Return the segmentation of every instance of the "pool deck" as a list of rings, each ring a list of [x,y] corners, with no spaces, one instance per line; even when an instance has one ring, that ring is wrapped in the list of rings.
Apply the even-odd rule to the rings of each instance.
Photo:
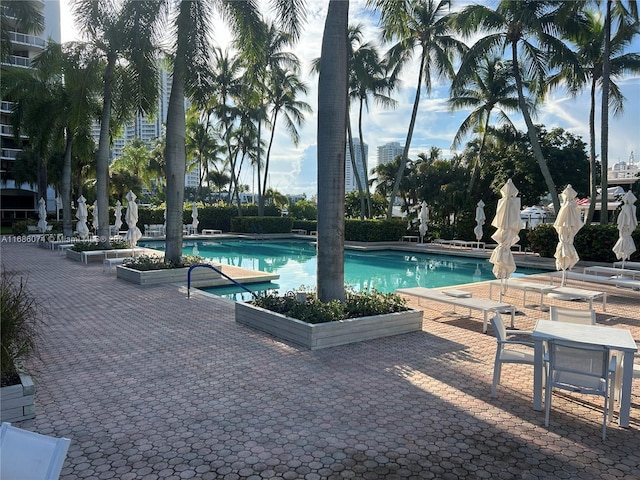
[[[7,270],[28,279],[28,286],[49,315],[41,338],[40,358],[34,361],[37,418],[14,425],[44,434],[67,437],[72,440],[61,479],[316,479],[434,479],[481,478],[521,479],[574,478],[640,479],[640,381],[633,385],[630,429],[609,424],[606,443],[601,442],[601,400],[572,394],[555,394],[549,428],[544,428],[544,413],[532,410],[532,367],[505,364],[497,400],[490,397],[495,345],[493,333],[481,334],[482,318],[447,314],[451,307],[423,301],[423,331],[310,352],[235,323],[232,302],[197,293],[187,299],[184,285],[136,286],[102,273],[102,265],[82,265],[31,244],[1,243],[2,263]],[[597,304],[598,324],[628,328],[640,340],[640,291],[605,287],[609,294],[606,314]],[[504,299],[518,305],[517,328],[528,329],[545,313],[522,305],[522,292],[511,288]],[[475,296],[488,298],[489,282],[463,286]],[[517,260],[547,265],[554,260],[516,253]],[[573,304],[550,298],[548,304]]]

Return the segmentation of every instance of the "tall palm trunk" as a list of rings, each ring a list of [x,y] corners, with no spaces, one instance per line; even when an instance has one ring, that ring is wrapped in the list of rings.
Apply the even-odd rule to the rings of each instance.
[[[72,157],[73,135],[69,129],[66,129],[66,143],[64,155],[63,167],[61,185],[61,190],[63,213],[63,232],[65,238],[71,238],[73,233],[71,210],[71,188],[72,176],[71,169]]]
[[[606,0],[606,6],[604,36],[604,47],[602,71],[602,89],[601,124],[601,199],[600,224],[608,224],[608,149],[609,127],[609,99],[610,77],[611,69],[610,65],[611,45],[611,0]]]
[[[366,206],[363,188],[362,184],[357,168],[355,157],[355,150],[353,142],[353,137],[352,130],[349,117],[348,116],[347,123],[347,141],[350,154],[350,162],[352,166],[353,175],[355,176],[357,186],[360,198],[360,219],[363,220],[365,215],[365,210]]]
[[[526,102],[523,91],[523,82],[520,74],[520,70],[518,64],[518,58],[517,43],[511,43],[512,51],[513,71],[516,83],[518,94],[518,102],[525,121],[530,142],[536,159],[546,184],[548,192],[550,193],[554,207],[554,212],[557,214],[560,208],[560,204],[558,194],[550,172],[539,143],[536,130],[531,118]]]
[[[404,173],[406,166],[407,160],[416,120],[421,92],[423,70],[427,59],[426,58],[423,51],[420,63],[418,83],[408,131],[402,156],[390,198],[387,214],[387,220],[392,220],[393,206],[395,202]]]
[[[109,188],[108,184],[109,180],[109,147],[110,143],[109,132],[111,113],[113,91],[113,77],[116,61],[116,54],[109,54],[107,60],[107,64],[103,76],[103,106],[100,121],[100,130],[99,145],[96,166],[96,178],[97,182],[96,197],[98,204],[98,218],[99,224],[98,235],[109,245],[109,227],[108,192]]]
[[[483,152],[486,142],[487,136],[487,131],[489,127],[490,119],[490,112],[487,112],[487,116],[483,128],[483,133],[477,156],[477,158],[472,170],[467,192],[470,196],[473,192],[473,188],[475,184],[475,181],[479,175],[481,167],[481,156]]]
[[[343,301],[345,296],[344,283],[344,205],[347,107],[348,103],[348,23],[349,0],[330,0],[323,34],[318,91],[318,197],[317,294],[320,301],[325,302],[335,299]]]
[[[368,218],[372,217],[371,197],[369,188],[368,169],[368,165],[367,158],[365,158],[365,153],[362,123],[364,100],[360,99],[358,124],[360,140],[361,157],[363,160],[363,177],[361,180],[363,184],[363,194],[366,205],[366,209],[363,214]]]
[[[264,216],[265,196],[265,192],[267,191],[268,175],[269,166],[270,160],[270,154],[272,149],[275,133],[275,128],[277,120],[278,112],[276,108],[273,113],[273,117],[271,123],[272,127],[268,146],[265,159],[264,177],[263,178],[262,193],[259,197],[258,202],[258,216]]]
[[[186,152],[185,135],[186,127],[184,103],[184,73],[183,56],[177,55],[176,57],[167,114],[165,158],[166,162],[166,205],[167,209],[166,230],[165,262],[178,262],[182,255],[184,186],[184,182],[186,170]]]
[[[586,224],[589,225],[593,220],[597,195],[596,155],[595,132],[595,120],[596,98],[597,80],[594,74],[592,81],[590,96],[589,132],[589,155],[590,177],[590,205],[587,213]]]

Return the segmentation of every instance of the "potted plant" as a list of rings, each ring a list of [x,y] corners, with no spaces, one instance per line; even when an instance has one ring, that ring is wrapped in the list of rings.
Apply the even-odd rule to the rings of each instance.
[[[193,265],[208,263],[203,257],[186,255],[182,257],[179,262],[165,262],[161,256],[143,255],[137,257],[126,259],[122,265],[118,265],[116,269],[118,278],[140,285],[148,285],[164,283],[170,283],[187,282],[188,269]],[[204,268],[193,270],[191,278],[194,286],[210,286],[224,283],[221,275],[212,269]],[[210,264],[218,268],[222,268],[220,264]]]
[[[31,378],[25,370],[25,362],[36,354],[37,343],[43,318],[43,311],[32,294],[26,289],[26,281],[14,275],[2,268],[0,286],[0,301],[1,305],[0,316],[1,325],[0,338],[0,365],[1,379],[0,400],[1,404],[0,417],[2,422],[18,421],[35,417],[35,408],[34,399],[35,389]]]
[[[404,298],[394,293],[385,294],[377,291],[367,292],[356,292],[348,289],[344,302],[334,301],[327,303],[321,303],[313,292],[298,291],[281,297],[271,294],[260,296],[248,303],[236,302],[236,322],[240,323],[313,350],[421,330],[423,311],[409,309]]]

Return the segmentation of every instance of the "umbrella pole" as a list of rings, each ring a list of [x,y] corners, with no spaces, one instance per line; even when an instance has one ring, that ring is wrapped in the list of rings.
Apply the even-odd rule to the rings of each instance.
[[[563,269],[562,272],[562,278],[561,287],[564,287],[566,284],[566,269]]]

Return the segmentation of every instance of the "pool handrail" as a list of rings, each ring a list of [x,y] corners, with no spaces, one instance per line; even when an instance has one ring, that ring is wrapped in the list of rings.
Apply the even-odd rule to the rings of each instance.
[[[204,267],[209,268],[217,272],[230,281],[235,285],[241,288],[252,295],[254,298],[258,298],[256,294],[244,285],[240,283],[217,268],[210,264],[196,264],[189,267],[187,278],[187,298],[190,298],[190,294],[191,274],[192,270],[199,267]]]

